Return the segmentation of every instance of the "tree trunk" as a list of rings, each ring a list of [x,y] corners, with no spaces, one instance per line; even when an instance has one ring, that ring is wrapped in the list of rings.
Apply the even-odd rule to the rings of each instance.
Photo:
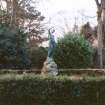
[[[103,32],[103,37],[102,35],[103,42],[103,46],[105,49],[105,0],[101,0],[102,13],[101,18],[102,18],[103,28],[102,26]]]
[[[102,51],[103,47],[103,22],[101,17],[102,15],[102,4],[99,3],[99,0],[94,0],[96,1],[97,9],[98,9],[97,14],[98,27],[97,31],[98,41],[98,63],[100,68],[102,69],[103,67],[103,55]],[[101,3],[102,3],[102,2],[101,1]]]
[[[98,57],[98,62],[100,66],[100,69],[104,68],[103,67],[103,56],[102,51],[103,47],[102,34],[103,36],[102,29],[102,22],[101,17],[99,21],[98,19],[98,28],[97,32],[98,38],[98,55],[99,59]]]
[[[17,17],[18,5],[18,1],[16,0],[12,0],[12,5],[11,3],[12,10],[11,21],[10,25],[11,27],[16,28],[17,25],[18,27]]]

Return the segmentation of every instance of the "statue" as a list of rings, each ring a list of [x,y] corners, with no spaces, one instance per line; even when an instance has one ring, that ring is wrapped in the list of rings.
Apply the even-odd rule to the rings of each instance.
[[[49,46],[48,49],[48,55],[46,61],[44,63],[41,73],[43,75],[56,76],[58,73],[57,65],[54,61],[53,56],[56,45],[56,44],[53,33],[55,32],[54,28],[52,28],[48,30]]]
[[[53,58],[54,48],[55,50],[56,44],[53,33],[56,31],[52,28],[48,30],[49,37],[48,35],[49,39],[49,42],[48,55],[49,58]]]

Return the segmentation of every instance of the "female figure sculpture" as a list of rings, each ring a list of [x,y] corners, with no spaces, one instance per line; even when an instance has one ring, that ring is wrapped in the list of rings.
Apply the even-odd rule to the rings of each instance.
[[[48,30],[49,38],[49,42],[48,55],[46,61],[44,63],[41,73],[43,75],[56,76],[58,73],[57,64],[55,63],[53,58],[54,50],[56,46],[56,44],[53,33],[56,31],[52,28]]]
[[[49,42],[48,55],[49,58],[53,58],[54,50],[56,46],[56,44],[53,33],[56,31],[52,28],[48,30],[48,36],[49,34],[48,38],[49,36]]]

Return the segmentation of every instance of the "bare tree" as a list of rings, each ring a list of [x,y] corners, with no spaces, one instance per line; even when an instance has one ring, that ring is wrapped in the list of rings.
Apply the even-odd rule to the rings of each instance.
[[[48,39],[46,38],[44,38],[41,36],[44,32],[44,24],[42,23],[44,19],[44,18],[45,17],[40,14],[42,13],[37,10],[36,9],[36,4],[33,5],[33,0],[2,0],[5,1],[6,5],[6,8],[2,11],[4,11],[4,15],[2,16],[1,17],[3,18],[2,21],[0,17],[0,23],[1,22],[2,23],[7,23],[13,28],[20,28],[24,30],[26,32],[27,32],[29,40],[29,41],[31,44],[32,45],[38,44],[43,42],[44,41]],[[34,0],[35,3],[36,3],[36,0]]]
[[[98,57],[100,68],[103,68],[103,52],[102,54],[103,50],[102,52],[103,46],[103,41],[104,39],[103,34],[104,36],[103,31],[103,26],[102,13],[103,10],[102,5],[102,0],[100,4],[99,1],[99,0],[95,0],[97,7],[97,16],[98,26],[97,30],[98,42],[98,55],[99,59]],[[105,45],[104,44],[104,46],[105,46]]]

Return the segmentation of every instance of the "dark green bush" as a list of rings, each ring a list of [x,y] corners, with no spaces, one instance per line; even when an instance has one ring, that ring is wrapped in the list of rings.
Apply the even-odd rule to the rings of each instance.
[[[35,48],[37,47],[31,47],[33,48],[29,49],[30,58],[31,62],[31,68],[34,68],[41,69],[45,60],[47,56],[47,49],[43,47],[39,47]]]
[[[27,44],[26,40],[27,38],[27,34],[26,34],[20,29],[14,29],[10,27],[6,24],[0,24],[0,68],[25,68],[28,64],[29,66],[29,60],[27,52]]]
[[[55,55],[54,57],[57,64],[59,68],[86,68],[90,67],[92,63],[93,51],[92,47],[91,46],[88,41],[87,41],[80,35],[76,35],[68,33],[68,34],[64,36],[64,38],[59,39],[57,45],[56,49],[55,50]]]
[[[31,76],[23,75],[25,76],[19,75],[10,75],[4,76],[0,75],[0,105],[105,105],[105,76],[104,78],[98,77],[90,78],[86,78],[86,77],[81,80],[72,80],[68,77],[58,77],[52,78],[50,77],[44,78],[40,76],[34,76],[36,75]]]

